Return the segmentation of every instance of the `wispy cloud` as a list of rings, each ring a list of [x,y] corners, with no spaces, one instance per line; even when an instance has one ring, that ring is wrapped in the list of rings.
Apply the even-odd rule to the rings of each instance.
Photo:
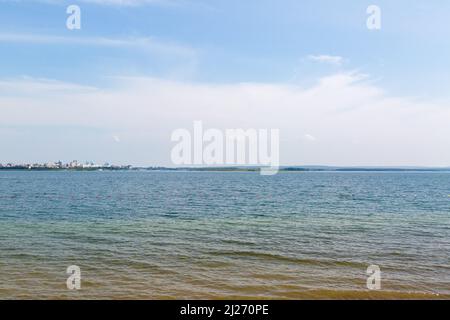
[[[125,6],[136,6],[150,4],[175,4],[179,2],[180,1],[172,0],[80,0],[83,2],[88,3],[92,3],[102,5],[106,5]]]
[[[98,90],[96,87],[81,85],[75,83],[71,83],[43,78],[36,78],[25,76],[22,77],[13,79],[0,79],[0,93],[3,95],[8,95],[13,96],[18,94],[23,96],[34,95],[39,95],[40,93],[63,94],[91,93]]]
[[[186,0],[78,0],[78,2],[82,3],[99,5],[110,6],[123,6],[134,7],[146,5],[161,5],[178,6],[190,3]],[[57,5],[63,5],[72,4],[74,1],[62,0],[0,0],[0,3],[3,2],[29,3],[34,2]]]
[[[324,63],[330,64],[338,66],[342,65],[344,61],[343,57],[339,56],[327,55],[310,55],[309,54],[308,59],[315,62]]]
[[[136,48],[162,54],[168,54],[184,56],[194,56],[197,52],[192,48],[174,43],[161,41],[148,37],[132,37],[122,38],[100,37],[90,37],[64,36],[50,35],[28,34],[6,33],[0,33],[0,42],[9,43],[45,44],[81,45],[86,46],[122,47]]]

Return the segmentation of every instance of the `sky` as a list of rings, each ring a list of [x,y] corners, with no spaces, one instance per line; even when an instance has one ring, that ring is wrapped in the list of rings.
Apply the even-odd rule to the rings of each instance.
[[[400,166],[450,166],[450,2],[441,0],[412,1],[250,0],[97,0],[63,1],[0,0],[0,162],[36,162],[77,160],[123,164],[171,166],[171,133],[178,128],[192,129],[193,121],[200,120],[208,128],[275,128],[280,130],[280,162],[285,165]],[[66,8],[74,3],[81,8],[81,30],[68,30]],[[369,30],[366,25],[368,5],[377,5],[381,10],[381,30]]]

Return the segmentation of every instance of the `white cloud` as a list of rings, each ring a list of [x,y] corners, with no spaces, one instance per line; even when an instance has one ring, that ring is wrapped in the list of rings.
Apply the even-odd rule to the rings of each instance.
[[[252,83],[220,84],[185,83],[149,78],[117,78],[112,88],[93,88],[47,80],[25,79],[0,81],[0,128],[11,126],[31,128],[33,134],[28,136],[21,132],[0,132],[4,138],[0,142],[0,147],[5,158],[17,151],[18,144],[23,154],[36,157],[39,153],[48,160],[53,160],[50,154],[59,159],[68,154],[85,159],[103,161],[170,165],[170,133],[177,128],[192,128],[193,120],[202,120],[206,128],[279,128],[282,142],[280,153],[282,164],[379,165],[425,165],[448,166],[450,162],[450,109],[449,104],[388,95],[379,87],[366,81],[364,77],[356,73],[339,73],[319,80],[315,85],[307,88],[291,85]],[[98,128],[98,134],[81,132],[70,138],[70,143],[63,140],[66,136],[40,136],[39,130],[33,128],[51,128],[56,126],[66,128]],[[108,144],[112,136],[120,134],[121,144]],[[314,138],[314,144],[307,140],[305,133]]]
[[[305,134],[304,137],[306,140],[312,142],[317,140],[316,137],[312,136],[314,135],[309,134]]]
[[[330,64],[338,66],[342,65],[344,61],[343,57],[339,56],[325,55],[310,55],[309,54],[308,59],[315,62],[324,63]]]

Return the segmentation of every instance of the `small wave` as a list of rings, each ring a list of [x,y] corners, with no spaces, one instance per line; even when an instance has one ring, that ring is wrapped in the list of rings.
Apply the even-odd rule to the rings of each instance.
[[[328,266],[353,267],[356,268],[364,268],[368,266],[363,263],[352,261],[348,261],[329,259],[315,259],[301,258],[289,256],[267,252],[247,251],[225,251],[212,251],[208,253],[215,256],[239,257],[248,258],[254,258],[264,260],[269,260],[276,261],[285,262],[293,264],[305,265]]]

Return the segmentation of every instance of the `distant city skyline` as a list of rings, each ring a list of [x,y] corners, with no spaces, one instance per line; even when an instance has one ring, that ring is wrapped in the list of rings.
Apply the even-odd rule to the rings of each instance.
[[[116,165],[108,163],[98,164],[91,161],[84,161],[73,160],[69,162],[57,161],[41,163],[34,162],[32,163],[23,162],[15,163],[0,163],[0,169],[5,168],[16,168],[21,169],[25,168],[30,169],[81,169],[98,169],[105,168],[124,169],[128,169],[132,166],[127,165],[127,166]]]
[[[108,162],[138,166],[174,166],[170,161],[171,133],[178,128],[189,128],[199,119],[209,128],[280,129],[280,165],[391,166],[422,166],[445,167],[450,166],[450,51],[448,19],[450,4],[437,1],[412,4],[405,0],[393,1],[272,1],[140,0],[26,1],[0,0],[0,136],[0,163],[44,163],[60,159],[65,162],[78,158],[89,159],[96,163]],[[81,30],[66,29],[67,5],[78,4],[81,9]],[[366,8],[373,3],[381,8],[382,30],[368,30]]]

